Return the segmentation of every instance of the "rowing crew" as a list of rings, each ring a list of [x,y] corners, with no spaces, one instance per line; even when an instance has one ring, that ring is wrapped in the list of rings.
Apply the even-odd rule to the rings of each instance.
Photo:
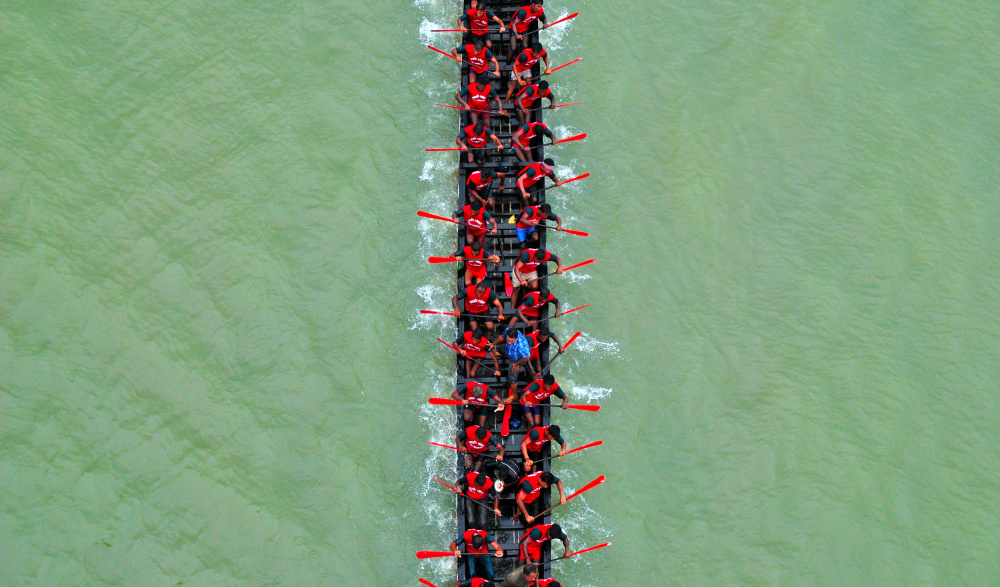
[[[449,549],[456,558],[465,558],[467,585],[487,585],[494,580],[495,574],[492,559],[504,557],[504,551],[492,533],[482,529],[470,528],[449,545]],[[558,524],[539,524],[526,530],[518,544],[519,555],[518,560],[524,565],[507,576],[503,584],[516,584],[517,572],[521,571],[521,576],[534,574],[537,580],[537,573],[531,573],[527,567],[533,567],[541,562],[543,545],[554,540],[560,540],[563,544],[566,554],[570,553],[569,540],[568,536]],[[474,583],[473,579],[482,579],[479,583]],[[514,582],[508,583],[513,574]],[[459,586],[464,583],[456,582]]]
[[[563,410],[568,403],[568,398],[551,373],[542,376],[535,372],[536,378],[519,392],[516,385],[508,388],[509,394],[506,399],[501,399],[497,393],[491,392],[488,384],[477,381],[467,381],[452,392],[452,398],[463,402],[464,409],[463,420],[467,427],[473,424],[483,427],[491,408],[496,412],[509,405],[513,408],[511,418],[519,419],[522,415],[530,428],[542,427],[541,406],[553,396],[563,401],[559,406]],[[564,452],[565,444],[559,436],[559,429],[556,425],[551,439],[560,443]],[[532,453],[537,453],[540,448],[535,448],[537,444],[532,444],[527,450]],[[527,460],[531,456],[526,452],[524,455]],[[540,439],[534,437],[533,441],[537,443]],[[517,413],[513,412],[516,404]]]
[[[486,126],[486,122],[481,119],[462,128],[454,141],[460,150],[466,153],[467,161],[481,166],[485,163],[487,151],[491,142],[500,153],[505,148],[502,142],[492,130]],[[519,126],[511,138],[511,148],[518,160],[523,163],[534,162],[533,150],[544,136],[554,140],[553,132],[542,122],[530,122]],[[527,166],[518,175],[519,180],[527,169],[532,169],[526,179],[534,179],[526,186],[529,187],[544,177],[552,177],[552,163],[545,163],[546,168],[542,170],[541,165]],[[485,177],[479,177],[474,183],[478,184]],[[492,174],[488,181],[492,182]],[[473,173],[483,173],[481,170]],[[492,201],[488,203],[492,206]]]
[[[470,76],[470,83],[455,93],[456,100],[468,111],[472,125],[481,120],[488,124],[491,120],[493,112],[502,116],[507,116],[508,112],[503,105],[493,84],[493,77],[488,71],[484,71],[475,76]],[[518,120],[522,125],[532,121],[536,103],[540,103],[542,99],[549,99],[549,109],[554,109],[556,105],[555,97],[551,90],[548,82],[543,80],[537,83],[527,84],[517,92],[514,103]],[[491,104],[495,107],[491,111]]]

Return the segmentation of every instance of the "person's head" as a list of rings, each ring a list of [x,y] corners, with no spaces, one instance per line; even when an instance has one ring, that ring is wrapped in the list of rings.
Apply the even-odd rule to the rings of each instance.
[[[562,539],[566,537],[565,533],[562,530],[559,524],[553,524],[549,530],[549,535],[554,539]]]
[[[559,581],[551,581],[548,585],[548,587],[561,587],[561,585]]]
[[[538,87],[543,92],[549,88],[549,82],[546,80],[541,80],[543,81],[539,82]]]
[[[489,181],[493,180],[495,176],[495,172],[491,169],[485,169],[481,171],[481,179],[485,181]]]
[[[469,202],[470,207],[473,212],[478,213],[479,210],[482,209],[482,204],[483,203],[478,200],[473,200]]]
[[[485,125],[484,121],[481,117],[477,122],[474,127],[474,131],[477,135],[478,134],[482,133],[485,129]]]
[[[548,168],[551,171],[554,167],[554,162],[551,158],[547,158],[542,162],[544,167]]]
[[[472,538],[471,544],[474,549],[480,549],[483,547],[484,541],[483,537],[479,534],[475,534]]]
[[[480,384],[476,384],[473,388],[473,392],[476,394],[481,395],[486,392],[486,388],[483,384],[479,383]]]
[[[480,2],[477,6],[476,10],[476,14],[481,17],[481,16],[486,15],[485,14],[488,9],[485,3]]]
[[[560,429],[558,425],[552,425],[548,427],[547,434],[553,439],[560,438]]]
[[[545,323],[538,327],[538,335],[539,339],[544,340],[550,336],[550,332],[548,327]]]
[[[549,289],[546,287],[541,287],[538,291],[541,300],[542,299],[546,299],[549,297],[550,293]]]
[[[517,340],[518,336],[518,332],[513,328],[507,328],[504,332],[504,336],[507,341],[513,344]]]
[[[546,374],[543,378],[543,382],[546,387],[549,387],[555,384],[555,377],[550,373]]]
[[[540,476],[540,481],[544,483],[547,486],[552,484],[554,477],[550,472],[543,472]]]
[[[489,482],[489,478],[483,473],[481,472],[477,474],[475,480],[475,484],[480,487],[485,486]]]
[[[477,52],[481,51],[485,46],[485,43],[481,36],[477,36],[473,43],[474,47]]]
[[[481,295],[485,293],[488,288],[488,287],[485,282],[485,281],[476,284],[476,292]]]
[[[483,243],[482,243],[478,241],[474,241],[470,247],[473,252],[477,254],[483,249]]]
[[[539,260],[537,259],[542,259],[544,258],[546,253],[544,247],[540,246],[538,246],[535,251],[533,255],[534,259]]]
[[[541,7],[543,6],[543,0],[531,0],[531,5],[535,7],[536,10]]]
[[[543,50],[543,46],[539,41],[538,43],[537,41],[532,44],[531,48],[533,53],[537,55],[538,54]]]
[[[542,204],[539,208],[539,212],[547,216],[547,215],[551,214],[551,207],[549,204],[545,203],[546,204]]]
[[[538,575],[538,566],[534,564],[529,564],[524,567],[523,574],[524,578],[530,581],[534,581]]]
[[[486,439],[488,432],[485,427],[478,426],[475,432],[475,435],[478,440],[482,440]]]
[[[481,73],[477,77],[476,83],[479,89],[483,89],[490,81],[490,76],[488,72]]]

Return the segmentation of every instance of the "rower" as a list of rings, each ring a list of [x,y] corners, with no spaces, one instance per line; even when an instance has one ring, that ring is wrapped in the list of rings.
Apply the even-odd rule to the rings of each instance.
[[[464,392],[461,386],[452,392],[452,398],[463,402],[465,409],[463,413],[463,419],[466,426],[472,425],[475,417],[475,424],[481,427],[485,425],[485,421],[490,411],[490,390],[487,384],[475,381],[469,381],[464,384]],[[498,404],[502,401],[495,393],[492,397]]]
[[[466,227],[466,243],[471,244],[475,241],[481,243],[485,242],[487,225],[489,225],[491,234],[497,234],[498,228],[490,213],[486,211],[480,201],[472,200],[461,209],[453,213],[452,218],[457,221],[461,217]]]
[[[523,124],[514,133],[511,138],[511,147],[518,160],[522,162],[530,162],[534,160],[531,142],[535,137],[546,136],[553,140],[553,134],[544,123],[538,122]]]
[[[529,428],[541,427],[542,423],[541,408],[541,403],[553,395],[562,400],[561,408],[567,410],[568,398],[556,381],[552,374],[547,374],[543,377],[534,380],[522,391],[519,399],[524,408],[524,412]]]
[[[525,362],[529,360],[530,356],[530,346],[525,336],[515,328],[507,327],[494,342],[494,346],[498,344],[503,340],[506,345],[506,352],[508,359],[508,366],[507,383],[509,391],[509,396],[504,403],[512,403],[517,396],[516,388],[518,376],[521,368]]]
[[[523,199],[526,204],[537,204],[537,197],[530,197],[527,190],[546,177],[550,177],[556,186],[562,185],[560,181],[554,174],[554,161],[548,158],[540,162],[532,163],[524,167],[518,174],[516,185],[520,191]]]
[[[553,296],[547,287],[543,287],[536,291],[533,291],[525,295],[508,325],[510,327],[514,326],[519,320],[533,327],[537,325],[541,309],[550,303],[555,304],[555,309],[554,318],[559,318],[561,314],[559,300]]]
[[[541,205],[529,206],[521,211],[518,215],[515,227],[518,241],[522,243],[528,240],[530,234],[534,233],[538,225],[545,220],[549,219],[558,222],[555,228],[558,232],[563,230],[562,226],[561,219],[551,211],[550,205],[546,203]]]
[[[477,376],[480,362],[476,360],[490,356],[493,361],[495,369],[493,374],[497,377],[501,376],[495,353],[490,347],[492,346],[486,337],[482,328],[477,328],[465,331],[460,338],[456,341],[456,346],[460,347],[460,354],[466,358],[465,365],[466,378],[473,378]]]
[[[481,118],[487,123],[491,121],[490,101],[494,101],[496,105],[496,112],[501,115],[506,115],[508,111],[504,110],[497,93],[490,82],[490,76],[488,72],[477,76],[475,83],[471,83],[454,95],[456,99],[464,108],[469,109],[470,120],[474,125]]]
[[[484,40],[486,48],[492,49],[492,43],[487,36],[489,32],[489,21],[494,21],[500,25],[500,34],[506,32],[506,28],[499,17],[483,3],[477,4],[476,0],[473,0],[471,9],[462,14],[458,19],[458,23],[463,33],[470,33],[477,39]]]
[[[465,504],[466,527],[486,528],[487,509],[476,504],[486,505],[486,498],[493,497],[493,512],[497,517],[501,516],[499,505],[499,498],[492,479],[482,472],[470,472],[458,481],[458,486],[466,497]]]
[[[562,354],[564,350],[559,339],[555,334],[550,332],[549,328],[546,324],[542,324],[535,330],[529,332],[526,336],[531,346],[531,354],[528,364],[529,369],[533,377],[537,379],[541,376],[542,366],[540,362],[540,346],[550,338],[555,341],[558,349],[557,354]]]
[[[473,331],[478,328],[478,319],[482,318],[487,330],[493,330],[493,322],[489,312],[489,305],[493,305],[498,309],[500,322],[504,321],[503,307],[497,296],[485,282],[480,282],[465,288],[454,296],[452,302],[455,317],[460,317],[463,311],[459,309],[459,301],[464,300],[463,306],[466,313],[475,315],[474,319],[470,320],[470,327]]]
[[[506,176],[506,166],[495,170],[491,169],[480,169],[475,171],[468,175],[466,183],[466,201],[479,201],[483,206],[492,208],[494,201],[492,196],[493,182],[496,179],[504,180]]]
[[[493,563],[489,554],[489,546],[494,547],[496,558],[502,558],[504,553],[493,535],[484,530],[470,529],[464,532],[462,536],[455,540],[449,547],[458,559],[463,555],[457,548],[464,544],[466,552],[466,575],[471,578],[476,577],[492,581],[494,577]]]
[[[512,18],[509,26],[511,30],[510,41],[510,49],[507,58],[507,63],[513,63],[513,57],[517,54],[519,50],[527,48],[531,25],[537,20],[543,23],[543,28],[547,28],[547,18],[544,13],[543,4],[543,0],[531,0],[530,4],[519,9]]]
[[[487,143],[491,141],[495,144],[498,151],[503,151],[504,147],[500,140],[486,125],[484,121],[481,119],[473,125],[469,125],[461,129],[455,141],[459,145],[463,152],[467,152],[467,161],[470,163],[477,163],[482,164],[486,162]]]
[[[552,425],[548,426],[537,426],[531,429],[527,435],[523,438],[520,447],[522,455],[524,459],[525,466],[533,465],[534,461],[538,460],[542,458],[541,452],[545,445],[552,441],[559,443],[561,447],[558,453],[558,457],[562,457],[566,452],[566,443],[560,434],[560,429],[558,425]]]
[[[519,123],[523,124],[529,122],[533,119],[534,104],[544,98],[548,98],[550,102],[549,109],[555,109],[555,99],[549,87],[548,81],[543,80],[535,84],[529,84],[518,92],[515,99],[516,113]]]
[[[506,576],[500,587],[534,587],[538,578],[539,570],[538,565],[532,564],[527,564],[517,568]]]
[[[545,69],[542,75],[548,75],[551,71],[548,56],[541,43],[536,41],[530,47],[523,50],[511,64],[511,76],[508,91],[505,97],[505,101],[509,101],[515,90],[525,88],[532,79],[531,69],[539,60],[543,60],[545,64]]]
[[[486,46],[484,39],[477,37],[473,42],[452,50],[452,56],[462,62],[461,54],[468,63],[468,67],[463,67],[463,73],[468,73],[470,83],[474,83],[478,75],[482,74],[488,71],[490,62],[494,67],[494,75],[498,80],[500,76],[499,67],[499,63],[491,51]]]
[[[511,280],[514,285],[514,291],[511,297],[511,306],[516,307],[519,295],[523,288],[530,291],[538,290],[539,286],[538,267],[555,259],[557,265],[556,274],[563,274],[561,258],[548,252],[541,248],[531,248],[525,247],[515,261],[511,274]]]
[[[474,241],[470,245],[467,245],[452,255],[453,257],[465,263],[465,271],[464,282],[466,286],[481,282],[486,278],[488,272],[486,262],[488,261],[496,264],[500,264],[500,257],[494,254],[487,256],[482,242]]]
[[[539,524],[527,530],[520,540],[519,547],[520,552],[519,559],[524,560],[529,563],[536,562],[540,562],[542,553],[541,551],[543,543],[556,539],[562,540],[566,554],[569,554],[570,550],[568,537],[558,524]]]
[[[535,473],[528,475],[521,481],[516,498],[516,503],[519,511],[515,513],[515,518],[523,516],[527,524],[531,524],[542,511],[544,500],[540,498],[543,490],[555,484],[559,492],[559,505],[564,505],[567,501],[561,480],[548,471],[540,471]]]
[[[479,471],[482,467],[492,434],[485,426],[471,425],[458,432],[456,436],[459,452],[465,453],[464,464],[467,471],[472,470]],[[493,445],[499,449],[499,454],[495,457],[498,461],[503,459],[504,451],[502,443]]]

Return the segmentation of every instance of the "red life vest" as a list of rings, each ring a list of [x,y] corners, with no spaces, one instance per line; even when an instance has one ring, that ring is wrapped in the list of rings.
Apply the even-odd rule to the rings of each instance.
[[[477,530],[471,529],[463,532],[463,539],[468,553],[484,553],[488,552],[488,545],[486,541],[487,532],[483,530]],[[483,546],[479,549],[472,548],[472,538],[477,535],[481,536],[483,540]]]
[[[525,482],[529,483],[532,489],[529,493],[524,492],[523,488],[518,491],[525,496],[522,499],[524,503],[532,503],[540,496],[542,487],[540,477],[543,474],[543,470],[529,475],[522,479],[519,487]]]
[[[473,252],[471,246],[466,245],[463,249],[462,256],[465,263],[468,268],[475,272],[479,272],[486,268],[485,257],[486,252],[485,249],[481,249],[478,255]]]
[[[537,379],[525,388],[525,392],[520,399],[521,403],[529,402],[532,404],[537,405],[552,396],[558,388],[557,383],[551,391],[546,390],[542,379]],[[538,387],[538,391],[533,391],[529,392],[528,389],[534,386],[536,383]]]
[[[478,73],[482,73],[487,71],[487,62],[486,53],[488,49],[484,46],[481,51],[477,53],[473,44],[467,44],[464,48],[467,60],[468,60],[471,68]]]
[[[538,55],[534,54],[533,50],[529,48],[524,50],[514,61],[512,67],[516,74],[520,74],[525,71],[530,70],[547,52],[543,49]],[[526,55],[526,62],[522,64],[520,61],[520,55]]]
[[[478,84],[470,84],[468,87],[469,97],[468,102],[471,109],[479,111],[484,111],[488,109],[489,95],[492,89],[491,84],[486,84],[485,90],[479,91]]]
[[[517,33],[522,34],[528,29],[529,25],[544,14],[544,7],[535,12],[531,10],[531,5],[523,7],[519,10],[515,12],[515,16],[520,10],[524,10],[526,15],[524,20],[512,19],[511,27],[515,29]]]
[[[523,132],[518,138],[516,142],[520,147],[527,148],[530,146],[530,141],[535,138],[537,134],[545,132],[547,130],[547,126],[543,123],[537,122],[528,124],[529,128],[527,132]],[[541,126],[541,130],[537,128]]]
[[[523,108],[528,109],[533,107],[536,101],[546,97],[551,97],[551,90],[547,89],[542,93],[537,84],[530,84],[521,90],[516,97],[518,99],[522,99],[522,95],[525,95],[522,102]],[[525,93],[530,89],[532,89],[532,95],[528,97]]]
[[[518,174],[518,181],[522,176],[525,177],[524,188],[527,189],[540,181],[544,178],[552,175],[552,173],[544,171],[542,168],[543,163],[534,163],[527,166]],[[530,169],[534,169],[534,175],[529,177],[525,173]]]
[[[483,453],[488,447],[492,433],[486,429],[487,435],[484,441],[479,441],[475,434],[476,429],[481,427],[473,425],[466,428],[466,435],[467,437],[465,443],[469,452],[476,453]]]
[[[528,529],[525,533],[526,538],[534,529],[539,529],[543,535],[539,540],[535,540],[529,537],[525,542],[529,548],[540,548],[543,543],[552,539],[549,535],[549,530],[553,524],[541,524]]]
[[[522,265],[520,273],[529,273],[537,271],[539,265],[546,262],[550,261],[552,257],[551,253],[546,252],[544,259],[538,259],[538,249],[530,249],[530,248],[525,251],[529,253],[529,261],[526,262],[518,260]]]
[[[470,285],[466,289],[465,310],[471,313],[481,313],[486,312],[489,306],[489,299],[491,292],[491,288],[487,287],[486,290],[482,296],[478,296],[476,291],[477,285]]]
[[[492,481],[487,476],[487,481],[485,485],[481,486],[477,486],[475,483],[475,479],[479,474],[473,470],[466,475],[466,479],[468,487],[466,494],[471,498],[476,500],[484,498],[488,493],[488,488],[492,485]]]
[[[465,382],[466,389],[465,394],[465,399],[471,403],[469,404],[482,405],[487,405],[489,401],[488,397],[489,391],[489,386],[475,381]],[[481,395],[476,396],[474,390],[477,385],[482,385],[484,389]]]
[[[471,148],[481,148],[485,146],[487,142],[487,135],[489,131],[485,125],[484,125],[482,133],[477,135],[474,131],[476,125],[470,125],[464,128],[464,131],[466,135],[466,141]]]
[[[527,340],[528,339],[531,346],[531,352],[530,359],[539,359],[539,351],[541,343],[538,338],[540,331],[536,330],[526,335]]]
[[[530,206],[522,211],[518,214],[517,225],[516,223],[517,228],[525,229],[536,225],[543,220],[540,217],[540,206]],[[522,221],[522,216],[527,210],[532,210],[532,217],[526,221]]]
[[[557,579],[553,578],[548,578],[550,579],[538,579],[537,582],[538,587],[547,587],[551,584],[557,582]]]
[[[484,180],[482,172],[478,170],[468,176],[467,185],[472,188],[477,192],[488,186],[492,183],[492,179],[488,180]]]
[[[555,298],[550,291],[548,298],[543,301],[539,292],[535,291],[525,296],[524,301],[520,304],[519,308],[526,317],[538,317],[540,309]]]
[[[466,223],[468,229],[474,237],[485,234],[486,220],[485,222],[484,215],[485,209],[481,207],[478,213],[473,214],[471,206],[467,204],[462,208],[464,222]]]
[[[527,436],[528,440],[527,449],[530,452],[540,452],[544,446],[551,441],[545,437],[545,434],[549,429],[548,425],[543,427],[536,427],[528,432],[537,431],[541,440],[533,441]]]
[[[482,587],[490,583],[486,579],[478,578],[472,578],[470,585],[472,587]],[[546,583],[547,586],[550,583]]]
[[[486,12],[484,10],[482,18],[478,17],[476,9],[471,9],[466,12],[470,25],[469,28],[471,33],[480,36],[488,33],[489,20]]]

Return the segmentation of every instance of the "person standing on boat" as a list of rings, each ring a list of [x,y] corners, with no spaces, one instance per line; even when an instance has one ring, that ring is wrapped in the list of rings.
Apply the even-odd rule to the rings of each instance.
[[[506,167],[495,170],[481,168],[468,175],[466,183],[466,201],[477,201],[481,203],[483,207],[488,207],[492,208],[494,201],[492,196],[493,182],[496,178],[503,182],[506,176]]]
[[[540,346],[550,338],[555,341],[558,349],[557,354],[562,354],[564,350],[559,339],[555,334],[550,332],[549,328],[546,324],[542,324],[535,330],[529,332],[526,336],[531,346],[531,355],[528,363],[529,369],[533,378],[537,379],[541,377],[542,366],[540,362]]]
[[[453,213],[452,217],[455,221],[460,219],[466,226],[466,243],[471,244],[474,242],[484,243],[486,238],[486,228],[489,224],[491,234],[496,235],[498,231],[497,225],[489,212],[485,211],[482,203],[476,200],[472,200],[461,209]]]
[[[527,324],[531,327],[535,327],[538,323],[539,316],[542,308],[551,303],[555,305],[555,309],[554,318],[559,318],[561,313],[559,300],[553,296],[547,287],[543,287],[538,290],[531,292],[524,296],[508,326],[513,327],[519,320]]]
[[[452,398],[463,402],[464,407],[463,417],[466,427],[475,424],[481,427],[485,425],[485,420],[489,413],[490,390],[487,384],[474,381],[464,382],[464,391],[461,386],[452,392]],[[495,393],[492,397],[498,404],[502,401]]]
[[[473,470],[478,472],[482,467],[485,457],[485,453],[490,446],[490,440],[493,433],[484,426],[472,425],[458,432],[456,436],[459,452],[465,453],[464,463],[466,470]],[[501,442],[494,445],[499,450],[499,454],[495,457],[497,461],[502,460],[504,455],[504,449]]]
[[[455,252],[452,256],[465,264],[465,268],[464,283],[466,287],[482,282],[488,274],[486,261],[496,264],[500,263],[500,257],[494,254],[487,255],[482,242],[474,241],[470,244]]]
[[[530,357],[530,346],[525,336],[516,329],[508,327],[494,342],[494,345],[498,344],[502,339],[506,345],[505,351],[508,358],[508,365],[507,382],[508,388],[512,390],[508,399],[511,404],[516,397],[516,387],[519,374],[524,363],[528,361]]]
[[[561,431],[558,425],[552,425],[548,426],[537,426],[531,429],[522,440],[520,447],[524,461],[525,467],[532,466],[536,460],[542,459],[542,449],[550,442],[554,441],[560,444],[560,449],[557,456],[561,458],[566,452],[566,442],[561,436]]]
[[[496,490],[500,496],[505,498],[514,496],[518,488],[518,483],[522,476],[522,469],[519,463],[512,459],[508,458],[503,460],[486,463],[484,469],[494,480]]]
[[[533,120],[534,104],[544,98],[548,98],[550,102],[549,109],[554,109],[556,104],[554,96],[550,89],[548,81],[543,80],[536,84],[529,84],[518,92],[515,99],[516,113],[519,123],[524,124]]]
[[[502,558],[504,553],[493,535],[484,530],[470,529],[464,532],[462,536],[455,540],[449,547],[458,559],[464,556],[458,548],[464,544],[466,552],[465,556],[467,577],[477,577],[492,581],[494,577],[494,570],[488,546],[494,547],[496,558]]]
[[[516,185],[520,191],[525,204],[537,204],[537,196],[529,196],[528,190],[547,177],[551,178],[555,186],[561,185],[561,183],[554,173],[554,161],[548,158],[540,162],[526,165],[518,174]]]
[[[534,42],[531,47],[524,49],[512,63],[511,76],[508,91],[505,97],[505,101],[509,101],[515,90],[525,88],[532,79],[531,70],[539,60],[543,60],[545,64],[545,69],[542,75],[548,75],[551,71],[548,56],[540,42]]]
[[[530,4],[519,9],[512,18],[509,26],[511,30],[510,41],[510,49],[507,58],[507,63],[512,63],[514,57],[520,50],[528,48],[529,38],[531,31],[531,26],[536,20],[543,24],[543,28],[547,28],[547,18],[544,13],[543,0],[531,0]]]
[[[565,409],[569,399],[556,381],[554,376],[550,373],[539,379],[535,379],[521,392],[520,399],[529,428],[542,426],[541,403],[553,395],[562,400],[561,408]]]
[[[560,256],[552,254],[540,248],[525,248],[517,258],[511,272],[511,281],[514,286],[514,290],[511,299],[511,306],[516,307],[519,295],[523,290],[534,291],[539,289],[538,267],[543,264],[554,260],[557,265],[556,274],[562,274],[563,270]]]
[[[482,472],[470,472],[458,481],[458,487],[468,499],[463,500],[465,504],[466,527],[483,528],[487,527],[487,498],[493,497],[493,514],[498,517],[502,516],[499,509],[499,498],[492,479]]]
[[[458,20],[458,23],[463,33],[468,33],[475,39],[482,39],[488,49],[492,49],[492,43],[487,36],[489,32],[489,21],[494,21],[500,25],[500,34],[506,32],[506,28],[500,18],[495,15],[484,3],[477,4],[476,0],[473,0],[471,9],[462,14]]]
[[[541,561],[542,547],[544,543],[553,540],[558,539],[562,541],[567,555],[570,551],[569,541],[568,537],[558,524],[539,524],[526,531],[519,543],[519,559],[531,563],[537,563]]]
[[[507,111],[503,107],[497,93],[490,82],[490,76],[488,72],[478,76],[476,82],[470,84],[455,94],[455,98],[463,107],[468,109],[469,116],[472,124],[477,123],[481,118],[487,124],[491,121],[490,101],[495,102],[497,114],[506,115]]]
[[[493,330],[493,323],[488,306],[493,305],[498,309],[500,322],[504,320],[503,307],[497,296],[484,281],[470,286],[453,296],[452,303],[455,317],[459,317],[463,314],[458,302],[463,301],[464,312],[475,316],[470,322],[470,329],[475,330],[479,325],[478,320],[482,319],[487,330]]]
[[[517,568],[506,576],[504,581],[501,583],[501,587],[534,587],[538,578],[539,570],[538,565],[532,564],[528,564]]]
[[[546,203],[541,205],[529,206],[522,210],[518,215],[515,227],[518,241],[522,243],[528,240],[529,236],[536,231],[537,226],[545,220],[549,219],[558,222],[555,228],[558,232],[563,230],[560,218],[552,212],[550,205]]]
[[[559,493],[559,505],[563,505],[567,502],[561,480],[549,472],[541,471],[528,475],[521,481],[516,498],[516,503],[519,511],[515,512],[515,519],[522,515],[527,524],[531,524],[543,510],[544,502],[541,498],[543,489],[548,489],[551,485],[556,485]]]
[[[485,123],[482,119],[472,125],[469,125],[460,130],[459,134],[456,138],[456,142],[463,151],[467,153],[467,161],[470,163],[477,163],[481,165],[485,162],[488,142],[491,141],[496,145],[498,152],[502,152],[504,148],[503,144],[497,136],[493,133],[491,129],[487,128]]]
[[[553,139],[553,134],[544,123],[538,122],[523,124],[514,133],[511,138],[511,147],[518,160],[522,162],[529,162],[533,161],[533,152],[531,143],[534,138],[543,136]]]
[[[485,42],[482,38],[476,38],[473,42],[452,50],[452,56],[461,61],[463,56],[469,67],[463,67],[463,72],[468,72],[470,84],[476,81],[477,76],[487,72],[489,68],[489,64],[492,63],[494,67],[494,75],[498,80],[500,76],[499,66],[498,62],[490,49],[486,47]]]

